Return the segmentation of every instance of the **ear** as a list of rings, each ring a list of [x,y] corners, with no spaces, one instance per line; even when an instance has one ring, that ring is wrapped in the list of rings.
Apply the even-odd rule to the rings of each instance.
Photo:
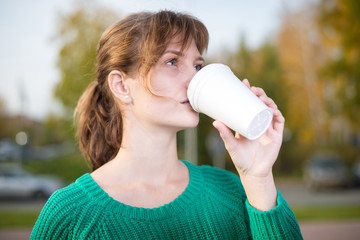
[[[123,102],[126,103],[130,103],[131,101],[130,92],[124,80],[125,80],[124,74],[120,71],[116,70],[114,70],[110,72],[108,76],[108,81],[109,87],[114,96],[119,99]]]

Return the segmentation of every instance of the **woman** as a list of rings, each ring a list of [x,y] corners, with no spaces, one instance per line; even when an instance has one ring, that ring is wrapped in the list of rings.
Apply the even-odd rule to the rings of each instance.
[[[260,140],[250,141],[232,132],[218,120],[213,125],[220,133],[241,178],[226,171],[207,166],[199,167],[178,159],[176,145],[176,133],[181,130],[194,127],[198,124],[199,116],[191,107],[187,98],[187,88],[191,79],[204,64],[202,55],[208,44],[208,33],[204,25],[192,16],[163,10],[157,13],[142,13],[132,14],[109,28],[100,39],[97,52],[97,80],[91,83],[81,98],[76,109],[77,133],[81,150],[91,161],[94,172],[82,176],[69,186],[54,193],[45,206],[33,230],[31,239],[174,239],[178,238],[195,239],[302,239],[301,234],[294,215],[275,187],[272,172],[272,167],[277,157],[281,145],[284,119],[274,102],[259,88],[251,87],[252,91],[273,110],[274,116],[273,124],[265,134],[266,143]],[[243,80],[245,84],[250,88],[249,81]]]

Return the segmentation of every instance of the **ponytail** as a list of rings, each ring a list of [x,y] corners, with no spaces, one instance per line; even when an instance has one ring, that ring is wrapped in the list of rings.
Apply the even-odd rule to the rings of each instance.
[[[90,160],[93,170],[98,168],[115,157],[120,148],[122,137],[122,129],[123,127],[121,113],[114,101],[109,95],[102,92],[106,89],[101,89],[101,88],[97,81],[93,81],[88,87],[81,97],[74,112],[74,118],[77,125],[76,136],[78,138],[80,150],[86,158]]]

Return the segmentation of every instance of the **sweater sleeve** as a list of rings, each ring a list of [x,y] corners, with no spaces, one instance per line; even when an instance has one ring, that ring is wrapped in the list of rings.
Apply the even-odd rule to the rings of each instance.
[[[253,239],[303,239],[301,233],[300,229],[294,214],[291,209],[283,198],[279,191],[278,192],[277,203],[276,207],[268,211],[261,211],[257,210],[251,206],[246,199],[246,208],[249,216],[250,226],[251,232]]]
[[[70,201],[67,195],[61,189],[52,195],[47,202],[41,212],[36,222],[31,235],[30,240],[47,239],[71,239],[71,232],[74,226],[74,219],[76,208],[75,203]]]

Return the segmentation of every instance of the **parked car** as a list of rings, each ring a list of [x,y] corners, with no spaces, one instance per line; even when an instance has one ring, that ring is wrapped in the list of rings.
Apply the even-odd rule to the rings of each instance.
[[[0,164],[0,197],[12,198],[37,197],[48,197],[56,190],[60,188],[64,187],[64,183],[59,179],[53,177],[45,176],[39,176],[31,174],[26,171],[18,166],[11,164]]]
[[[333,188],[346,187],[349,185],[350,181],[347,168],[344,162],[338,155],[334,154],[323,153],[319,153],[314,155],[309,158],[304,167],[303,175],[306,186],[310,189],[314,190],[318,190],[322,188]]]
[[[19,145],[16,144],[16,143],[9,139],[4,139],[0,140],[0,161],[16,160],[16,159],[20,158],[20,153],[21,151]]]

